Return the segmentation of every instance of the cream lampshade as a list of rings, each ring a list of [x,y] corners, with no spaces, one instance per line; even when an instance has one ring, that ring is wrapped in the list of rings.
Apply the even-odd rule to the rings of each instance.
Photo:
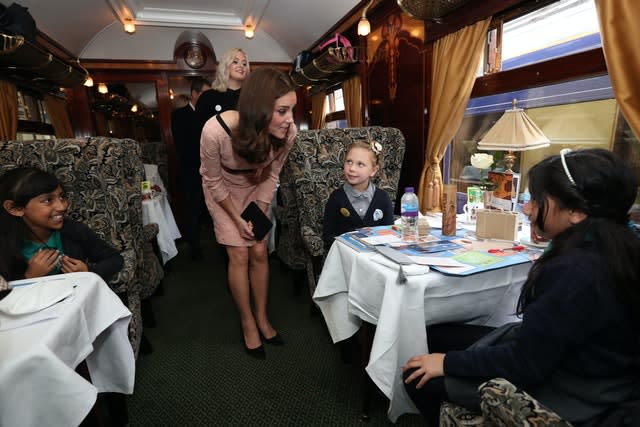
[[[526,114],[523,109],[516,107],[517,102],[514,98],[512,109],[506,110],[502,117],[500,118],[478,143],[478,150],[499,151],[508,151],[504,157],[506,170],[505,172],[513,173],[512,169],[515,162],[515,158],[514,151],[526,151],[550,146],[550,141],[530,118]]]

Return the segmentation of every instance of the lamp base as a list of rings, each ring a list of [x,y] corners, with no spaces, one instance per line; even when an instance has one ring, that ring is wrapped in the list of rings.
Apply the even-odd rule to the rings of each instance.
[[[505,172],[513,174],[514,173],[512,169],[515,163],[516,157],[514,153],[510,150],[504,156],[504,160],[505,168],[506,168]]]

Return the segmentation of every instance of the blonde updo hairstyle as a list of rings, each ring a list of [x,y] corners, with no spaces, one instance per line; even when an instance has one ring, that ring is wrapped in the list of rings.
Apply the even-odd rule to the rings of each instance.
[[[382,145],[376,141],[360,140],[361,141],[356,141],[349,145],[346,154],[348,154],[352,149],[357,148],[367,149],[370,153],[373,161],[374,166],[377,165],[382,169],[383,160]]]

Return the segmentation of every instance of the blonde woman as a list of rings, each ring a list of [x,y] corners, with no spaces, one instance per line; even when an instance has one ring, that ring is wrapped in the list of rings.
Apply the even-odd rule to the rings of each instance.
[[[200,131],[208,119],[227,110],[235,110],[238,102],[242,85],[250,70],[249,62],[245,53],[241,48],[233,48],[226,51],[222,56],[218,64],[215,79],[210,90],[203,93],[198,100],[196,107],[196,114],[198,118],[199,127]]]

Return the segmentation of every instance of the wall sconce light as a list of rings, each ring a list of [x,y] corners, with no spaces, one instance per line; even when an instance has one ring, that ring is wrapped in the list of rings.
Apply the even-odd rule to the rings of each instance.
[[[370,23],[367,18],[366,15],[367,11],[372,4],[374,0],[370,0],[366,7],[363,10],[362,15],[357,27],[357,34],[361,36],[366,36],[370,33],[371,29]]]
[[[88,87],[92,87],[94,83],[93,80],[88,71],[85,67],[82,66],[78,58],[76,61],[78,65],[85,73],[85,77],[84,86]]]
[[[136,113],[138,111],[138,107],[137,104],[133,104],[131,108],[131,112]]]
[[[98,92],[102,94],[104,94],[108,93],[108,88],[106,84],[104,83],[99,83],[98,86]]]
[[[169,89],[169,97],[172,101],[173,100],[175,95],[174,96],[174,92],[173,89]]]
[[[247,39],[251,39],[253,38],[255,34],[254,27],[250,25],[246,25],[245,28],[245,36]]]
[[[131,34],[135,33],[136,29],[135,25],[132,20],[128,19],[127,18],[124,22],[124,31],[129,34]]]

